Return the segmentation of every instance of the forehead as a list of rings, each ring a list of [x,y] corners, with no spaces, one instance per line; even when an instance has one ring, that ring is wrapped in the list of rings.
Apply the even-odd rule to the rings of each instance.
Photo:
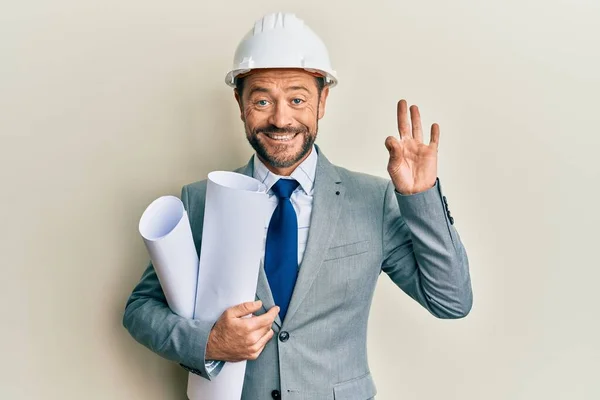
[[[278,89],[285,89],[291,87],[304,87],[310,91],[317,91],[317,86],[315,80],[315,75],[304,70],[300,69],[257,69],[259,70],[254,70],[245,77],[245,88],[253,88],[258,87],[275,90]]]

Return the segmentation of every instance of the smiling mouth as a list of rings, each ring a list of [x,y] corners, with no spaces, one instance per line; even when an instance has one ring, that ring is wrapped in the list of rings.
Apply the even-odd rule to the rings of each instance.
[[[272,133],[262,133],[266,136],[272,140],[277,141],[283,142],[290,141],[296,137],[297,133],[276,134]]]

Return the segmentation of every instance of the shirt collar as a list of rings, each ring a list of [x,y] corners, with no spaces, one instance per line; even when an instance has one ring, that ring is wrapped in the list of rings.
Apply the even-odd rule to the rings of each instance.
[[[269,170],[256,154],[254,156],[254,166],[253,177],[265,184],[267,191],[270,191],[272,186],[281,178],[287,179],[292,178],[299,182],[299,186],[306,194],[311,195],[314,187],[314,183],[318,158],[317,152],[315,146],[313,145],[311,152],[307,158],[291,173],[290,177],[286,177],[275,174]]]

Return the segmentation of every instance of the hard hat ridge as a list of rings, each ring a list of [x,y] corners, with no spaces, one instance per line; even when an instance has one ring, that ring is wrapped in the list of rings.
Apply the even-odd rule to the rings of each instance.
[[[230,86],[235,87],[236,77],[254,69],[267,68],[302,68],[310,72],[315,72],[323,76],[327,85],[333,88],[337,83],[336,72],[331,68],[329,56],[326,46],[318,36],[303,21],[291,13],[279,12],[268,14],[256,21],[253,27],[242,39],[235,52],[232,69],[228,73],[224,81]]]

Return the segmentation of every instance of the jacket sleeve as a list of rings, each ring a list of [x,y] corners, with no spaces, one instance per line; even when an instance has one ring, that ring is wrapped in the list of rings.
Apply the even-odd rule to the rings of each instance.
[[[180,363],[184,368],[205,378],[210,380],[212,375],[206,370],[207,361],[205,357],[207,341],[214,322],[208,322],[185,318],[176,314],[169,308],[163,291],[152,263],[150,263],[127,301],[123,319],[123,324],[134,339],[157,354],[167,359]],[[187,192],[185,186],[182,192],[182,199],[187,210],[188,206]]]
[[[467,254],[456,230],[453,225],[454,221],[449,212],[446,199],[442,194],[440,182],[437,178],[435,185],[426,191],[412,195],[403,195],[397,192],[390,181],[385,192],[383,223],[383,257],[382,270],[387,273],[394,283],[436,317],[441,318],[462,318],[468,314],[472,306],[472,292]]]

